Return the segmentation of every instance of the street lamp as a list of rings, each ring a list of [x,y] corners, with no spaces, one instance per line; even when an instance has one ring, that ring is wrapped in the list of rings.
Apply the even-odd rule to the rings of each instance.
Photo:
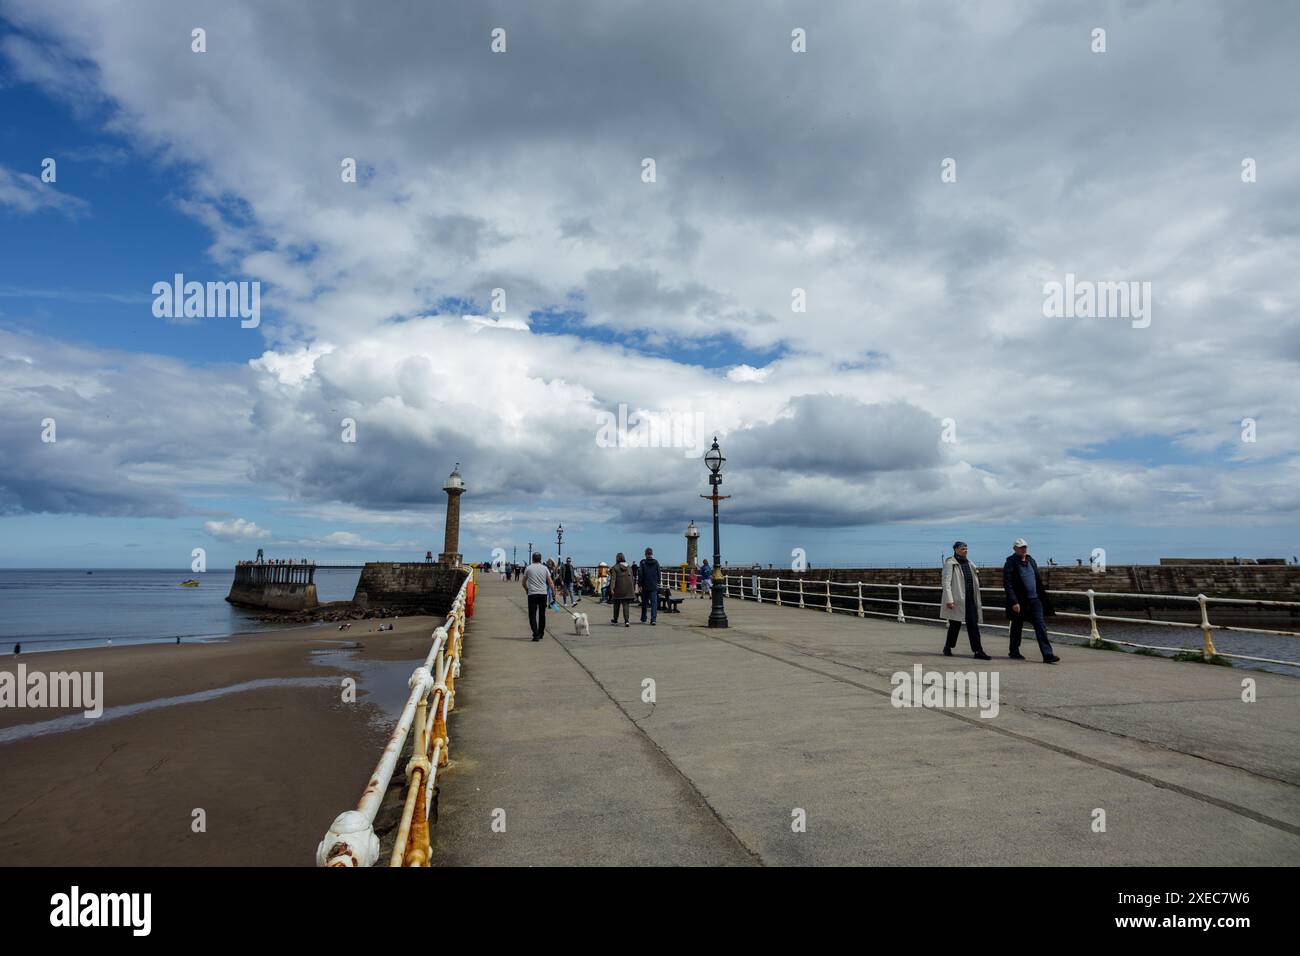
[[[713,503],[713,547],[714,575],[719,577],[722,564],[720,548],[718,501],[731,497],[718,494],[722,480],[721,471],[724,460],[715,435],[712,446],[703,458],[710,472],[709,481],[713,489],[711,495],[700,495]],[[727,628],[729,624],[724,608],[724,596],[722,587],[714,586],[712,590],[712,605],[707,624],[709,628]]]
[[[533,548],[533,544],[530,540],[527,546],[526,563],[531,564],[532,562]]]
[[[556,528],[557,540],[557,560],[562,554],[562,542],[563,532],[562,523]]]

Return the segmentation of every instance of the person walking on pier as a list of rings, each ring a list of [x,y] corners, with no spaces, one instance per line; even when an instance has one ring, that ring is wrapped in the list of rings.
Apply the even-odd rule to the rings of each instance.
[[[701,564],[699,575],[700,579],[700,597],[707,598],[711,596],[712,575],[712,569],[706,557]]]
[[[560,570],[561,596],[561,604],[566,605],[576,605],[574,589],[574,570],[571,557],[567,557]]]
[[[980,626],[982,619],[982,605],[979,579],[976,566],[968,558],[968,545],[962,541],[956,541],[953,546],[953,555],[945,560],[943,569],[941,618],[949,621],[943,654],[951,657],[963,623],[965,623],[973,657],[980,660],[992,660],[982,649]]]
[[[548,591],[548,605],[555,602],[555,595],[558,590],[558,566],[555,560],[547,558],[546,562],[546,566],[550,576],[551,585]]]
[[[532,555],[532,561],[522,576],[522,584],[527,596],[529,621],[533,636],[532,641],[540,641],[544,637],[546,622],[546,609],[555,586],[550,571],[542,562],[541,553],[537,552]]]
[[[632,567],[627,564],[624,553],[618,553],[610,573],[610,589],[612,608],[612,617],[611,624],[617,624],[620,606],[622,610],[624,626],[629,628],[629,607],[635,593],[635,585]]]
[[[1003,581],[1009,620],[1009,658],[1019,660],[1025,660],[1019,652],[1024,621],[1028,620],[1033,627],[1045,663],[1054,664],[1059,661],[1048,638],[1044,617],[1055,613],[1044,585],[1036,561],[1029,555],[1027,540],[1018,537],[1013,544],[1013,554],[1007,557],[1003,570]]]
[[[640,572],[638,576],[638,584],[641,594],[641,624],[646,623],[647,609],[650,613],[650,625],[657,625],[658,593],[660,578],[660,566],[658,561],[654,558],[652,549],[648,547],[644,551],[645,557],[639,564]]]

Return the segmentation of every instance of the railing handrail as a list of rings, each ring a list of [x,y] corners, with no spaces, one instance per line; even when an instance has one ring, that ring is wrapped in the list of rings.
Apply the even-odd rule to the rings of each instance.
[[[437,768],[448,764],[446,718],[454,706],[454,681],[459,675],[468,590],[474,579],[474,571],[466,566],[467,573],[441,626],[434,629],[430,651],[408,680],[411,691],[357,807],[338,816],[316,850],[317,865],[330,867],[373,866],[379,858],[380,842],[372,827],[412,727],[416,730],[413,755],[406,768],[407,791],[390,865],[429,865],[428,820]]]
[[[1087,614],[1065,611],[1056,611],[1056,616],[1088,620],[1090,624],[1090,645],[1097,646],[1104,642],[1096,624],[1107,622],[1201,629],[1203,640],[1203,654],[1207,659],[1216,656],[1235,659],[1300,667],[1300,662],[1273,659],[1218,651],[1213,642],[1212,631],[1300,638],[1300,632],[1214,624],[1208,619],[1208,604],[1222,604],[1300,608],[1300,602],[1183,595],[1045,589],[1045,594],[1087,597],[1089,608]],[[797,603],[797,607],[851,613],[853,609],[833,606],[831,586],[856,589],[858,597],[857,616],[893,617],[902,624],[910,620],[944,622],[941,618],[906,613],[905,607],[932,607],[934,603],[904,599],[904,590],[943,591],[942,584],[843,582],[796,573],[794,577],[765,576],[742,568],[715,569],[715,587],[720,573],[726,595],[763,601],[764,591],[773,591],[776,597],[770,600],[778,605]],[[1168,621],[1151,618],[1136,618],[1096,613],[1095,599],[1099,597],[1190,601],[1197,604],[1201,612],[1200,622]],[[1110,643],[1155,650],[1182,651],[1188,650],[1108,638]],[[865,609],[863,602],[888,603],[896,606],[896,611],[886,612]],[[888,589],[897,593],[887,598],[863,595],[862,588]],[[681,571],[664,567],[665,580],[680,582]],[[752,599],[746,592],[745,583],[759,581],[758,593]],[[1082,635],[1048,629],[1048,634],[1076,639]],[[1004,587],[983,586],[978,590],[1004,593]],[[1004,613],[1006,608],[984,606],[980,610]],[[739,596],[732,593],[732,578],[740,583]],[[982,624],[986,627],[1009,629],[1008,624]],[[805,584],[816,584],[817,590],[805,590]],[[825,604],[807,602],[820,596]],[[783,583],[787,586],[784,595],[781,587]],[[764,588],[765,583],[776,586]]]

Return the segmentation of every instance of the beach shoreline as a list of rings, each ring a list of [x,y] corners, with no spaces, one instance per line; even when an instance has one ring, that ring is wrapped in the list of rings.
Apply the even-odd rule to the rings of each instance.
[[[427,654],[433,629],[442,622],[429,616],[394,620],[365,619],[340,632],[335,625],[282,628],[201,641],[58,650],[0,658],[0,673],[16,674],[20,662],[30,671],[102,673],[104,716],[70,730],[34,735],[44,722],[81,714],[79,709],[0,707],[0,730],[26,735],[0,743],[0,865],[312,865],[315,845],[338,813],[355,806],[394,723],[394,699],[404,692],[405,676]],[[348,677],[355,681],[354,699],[346,699]],[[393,631],[377,631],[381,623],[395,625]]]

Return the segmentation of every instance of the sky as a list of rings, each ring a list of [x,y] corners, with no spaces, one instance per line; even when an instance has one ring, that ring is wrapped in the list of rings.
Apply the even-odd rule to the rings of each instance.
[[[246,2],[0,0],[0,567],[188,567],[197,547],[216,568],[255,553],[341,563],[417,559],[442,550],[445,478],[458,462],[469,491],[462,500],[461,549],[472,561],[542,543],[591,562],[649,547],[679,562],[691,519],[712,551],[705,450],[716,436],[723,452],[723,559],[784,566],[798,550],[812,566],[933,565],[961,538],[978,564],[1000,561],[1020,535],[1040,558],[1069,564],[1101,547],[1112,565],[1176,556],[1288,557],[1300,552],[1300,123],[1300,9],[1286,2],[717,2]],[[155,284],[184,281],[258,284],[258,316],[160,314]],[[1147,314],[1050,314],[1048,288],[1068,282],[1136,283]]]

